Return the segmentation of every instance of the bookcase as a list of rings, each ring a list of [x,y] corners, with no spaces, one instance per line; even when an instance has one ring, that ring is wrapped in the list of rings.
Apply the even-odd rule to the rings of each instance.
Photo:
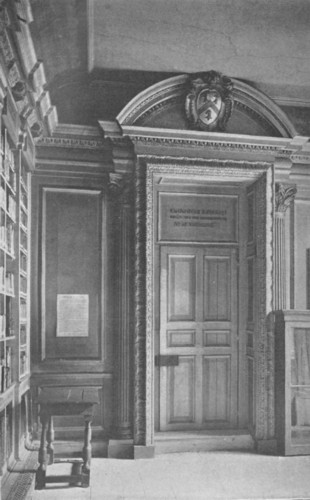
[[[274,312],[275,336],[275,399],[276,421],[276,435],[278,443],[278,452],[282,455],[310,455],[310,327],[310,311],[289,310]]]
[[[7,469],[20,455],[28,429],[28,410],[30,364],[29,327],[29,257],[28,253],[30,232],[29,211],[29,192],[30,188],[28,168],[24,162],[22,151],[18,144],[10,134],[2,119],[1,122],[0,163],[0,478],[1,482],[5,480]]]

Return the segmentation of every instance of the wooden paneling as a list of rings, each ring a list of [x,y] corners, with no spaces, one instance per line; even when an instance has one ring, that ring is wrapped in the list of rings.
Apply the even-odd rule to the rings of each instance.
[[[248,310],[247,319],[248,325],[252,323],[253,323],[254,319],[254,258],[249,258],[248,261]]]
[[[169,389],[167,392],[168,398],[167,405],[169,408],[169,423],[176,423],[181,422],[186,423],[190,423],[194,421],[195,387],[195,360],[193,356],[179,356],[179,365],[177,366],[168,368],[168,379]]]
[[[98,271],[101,267],[101,239],[100,235],[101,219],[101,201],[100,192],[96,192],[81,190],[46,189],[44,190],[43,207],[45,217],[44,223],[43,258],[43,328],[46,340],[45,355],[46,359],[57,358],[98,358],[100,354],[100,313],[101,275]],[[87,337],[64,337],[60,338],[56,336],[57,314],[57,294],[83,294],[89,296],[89,328]]]
[[[187,256],[169,256],[168,283],[168,298],[169,302],[168,309],[168,321],[194,320],[195,314],[195,270],[196,260],[194,256]]]
[[[204,346],[208,347],[215,346],[230,346],[230,331],[223,331],[220,330],[216,331],[204,331]]]
[[[223,356],[205,356],[203,362],[203,417],[204,421],[220,421],[227,422],[229,421],[230,403],[230,358]]]
[[[253,191],[248,193],[247,198],[247,204],[248,224],[248,243],[252,243],[254,239],[254,193]]]
[[[250,427],[254,425],[254,359],[250,357],[248,357],[248,415]]]
[[[160,387],[160,431],[169,430],[221,428],[233,428],[237,423],[237,340],[236,262],[234,250],[197,247],[169,247],[161,248],[161,278],[160,301],[161,305],[160,324],[160,353],[162,360],[171,358],[174,362],[178,362],[178,366],[168,366],[163,363],[160,367],[159,379]]]
[[[167,334],[168,335],[167,344],[170,347],[183,347],[194,346],[195,344],[195,340],[196,336],[194,330],[186,330],[182,331],[178,330],[179,331],[168,331]]]
[[[218,320],[230,320],[230,260],[226,258],[220,258],[206,257],[205,255],[204,262],[204,321]]]

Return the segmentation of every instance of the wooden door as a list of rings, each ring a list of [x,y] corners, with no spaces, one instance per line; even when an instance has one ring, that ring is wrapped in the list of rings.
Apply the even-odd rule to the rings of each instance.
[[[232,428],[237,426],[237,303],[238,291],[236,275],[236,250],[195,247],[182,247],[170,246],[161,248],[160,307],[160,324],[159,355],[157,359],[159,370],[160,430],[171,430]]]

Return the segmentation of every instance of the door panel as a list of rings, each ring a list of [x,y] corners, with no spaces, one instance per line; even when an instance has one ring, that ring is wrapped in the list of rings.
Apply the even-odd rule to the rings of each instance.
[[[169,391],[166,393],[170,396],[167,402],[169,404],[170,422],[183,422],[192,423],[194,420],[195,410],[194,406],[195,402],[194,400],[195,388],[195,360],[193,356],[181,356],[179,362],[178,366],[168,368],[168,377]]]
[[[169,360],[173,356],[175,366],[160,366],[159,386],[160,390],[160,430],[200,429],[234,427],[237,423],[237,303],[236,250],[199,247],[182,247],[169,246],[161,248],[160,313],[160,325],[159,354]]]
[[[169,321],[188,320],[194,320],[195,314],[195,304],[196,300],[195,293],[195,274],[196,260],[194,256],[174,256],[169,256],[169,257],[168,298],[169,301],[168,306],[168,317]]]
[[[203,414],[204,422],[217,422],[227,424],[229,421],[230,397],[230,357],[205,356],[203,360]]]
[[[206,321],[211,320],[230,320],[230,257],[217,258],[206,256],[204,258],[204,266],[203,270],[204,274],[204,318]]]

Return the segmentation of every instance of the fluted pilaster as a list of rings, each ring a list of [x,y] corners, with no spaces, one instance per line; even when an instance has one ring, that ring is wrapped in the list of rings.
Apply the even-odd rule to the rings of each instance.
[[[117,334],[115,358],[116,363],[115,384],[115,422],[114,429],[115,437],[119,439],[130,439],[132,435],[132,375],[131,364],[132,356],[131,309],[131,285],[132,253],[131,249],[132,233],[132,209],[130,180],[116,174],[110,174],[110,188],[112,193],[115,198],[114,205],[116,211],[114,220],[116,225],[115,232],[117,236],[116,275],[117,288],[116,293],[117,311]]]
[[[285,216],[287,209],[293,201],[296,193],[296,186],[287,186],[280,183],[276,184],[275,197],[275,219],[274,236],[275,240],[274,251],[274,310],[283,310],[287,308],[286,299],[286,258],[285,223]]]

